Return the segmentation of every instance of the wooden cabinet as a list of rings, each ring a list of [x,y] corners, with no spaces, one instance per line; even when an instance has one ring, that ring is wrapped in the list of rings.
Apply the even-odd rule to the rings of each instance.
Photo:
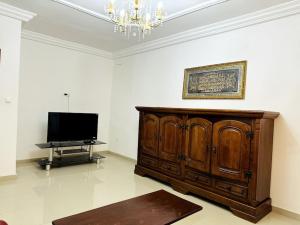
[[[211,170],[212,174],[218,176],[235,180],[247,182],[248,176],[244,176],[249,170],[250,153],[251,131],[251,126],[243,122],[238,121],[234,120],[222,120],[214,124],[213,131],[213,150]]]
[[[143,127],[141,141],[141,151],[146,154],[156,157],[158,154],[158,145],[159,125],[159,118],[156,116],[152,114],[148,114],[143,117]]]
[[[210,170],[211,147],[212,129],[212,122],[205,119],[199,118],[192,118],[187,121],[186,125],[185,144],[185,155],[186,159],[185,162],[185,166],[204,172],[209,172]]]
[[[179,156],[181,152],[181,148],[182,130],[180,127],[182,126],[182,121],[179,117],[173,116],[164,116],[160,118],[159,141],[159,158],[165,160],[174,162],[178,162],[179,161],[178,156]]]
[[[174,189],[184,193],[192,193],[228,206],[234,214],[255,223],[271,211],[270,187],[274,120],[280,113],[260,111],[220,110],[188,109],[162,108],[136,107],[140,112],[138,158],[135,173],[144,176],[151,176],[171,184]]]

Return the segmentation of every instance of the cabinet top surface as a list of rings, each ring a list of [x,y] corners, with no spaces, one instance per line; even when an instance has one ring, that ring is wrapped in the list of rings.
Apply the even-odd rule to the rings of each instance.
[[[190,114],[206,115],[235,116],[241,117],[262,118],[273,118],[273,119],[277,118],[280,114],[281,113],[268,111],[258,110],[240,110],[218,109],[207,109],[185,108],[174,108],[156,107],[152,107],[136,106],[136,110],[143,112],[150,112],[165,113],[169,113]]]

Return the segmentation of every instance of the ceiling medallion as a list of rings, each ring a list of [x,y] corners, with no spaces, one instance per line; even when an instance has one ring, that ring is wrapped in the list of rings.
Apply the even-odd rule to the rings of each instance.
[[[129,37],[132,35],[133,36],[145,37],[145,35],[151,34],[152,29],[161,26],[166,15],[162,2],[159,2],[155,10],[152,10],[151,0],[126,0],[128,1],[120,0],[118,1],[114,0],[110,0],[105,8],[106,13],[107,13],[111,20],[115,25],[114,31],[116,32],[118,31]]]

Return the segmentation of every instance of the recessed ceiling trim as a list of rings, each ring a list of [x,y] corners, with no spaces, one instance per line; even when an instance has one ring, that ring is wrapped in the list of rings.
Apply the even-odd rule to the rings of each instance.
[[[123,50],[117,51],[113,54],[114,59],[122,58],[158,49],[182,43],[214,35],[234,30],[239,29],[258,24],[294,15],[300,14],[300,0],[296,0],[281,4],[262,10],[261,10],[231,19],[205,26],[183,32],[163,38],[137,45]]]
[[[46,44],[60,47],[89,54],[98,56],[109,59],[112,59],[112,53],[99,49],[84,45],[77,43],[64,40],[50,36],[39,33],[34,32],[27,30],[23,30],[22,33],[22,38],[25,39],[34,41]]]
[[[63,5],[69,7],[78,11],[89,15],[103,20],[109,22],[111,22],[111,19],[107,16],[100,13],[96,12],[92,10],[90,10],[77,4],[72,3],[66,0],[50,0],[52,1]]]
[[[168,15],[165,19],[165,21],[169,21],[186,15],[199,11],[203,9],[211,7],[225,2],[229,1],[231,0],[210,0],[203,3],[199,4],[198,4],[192,7],[179,11],[179,12]]]
[[[225,2],[229,1],[231,0],[208,0],[208,1],[196,5],[187,9],[185,9],[175,13],[173,13],[167,16],[164,21],[166,22],[192,13],[209,7]],[[71,2],[67,0],[50,0],[52,1],[66,6],[72,8],[81,12],[89,15],[103,20],[111,23],[111,19],[107,16],[101,13],[88,9],[77,4]]]
[[[18,20],[27,22],[31,20],[32,18],[36,16],[36,14],[19,8],[12,6],[11,5],[0,2],[0,15],[2,15],[10,17]]]

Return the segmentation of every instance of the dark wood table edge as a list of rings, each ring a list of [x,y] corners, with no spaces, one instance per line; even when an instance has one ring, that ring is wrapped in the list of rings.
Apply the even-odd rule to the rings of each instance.
[[[52,221],[52,225],[56,225],[56,223],[63,219],[66,219],[71,217],[76,216],[83,214],[99,209],[103,207],[111,206],[121,203],[119,202],[124,202],[132,199],[135,198],[141,197],[152,194],[156,192],[163,191],[175,196],[188,202],[198,208],[196,208],[196,209],[179,217],[175,220],[169,223],[163,225],[169,225],[177,222],[189,216],[202,210],[203,210],[203,207],[192,202],[188,200],[182,198],[163,189],[161,189],[159,190],[142,195],[127,199],[110,204],[100,207],[92,209],[79,213],[73,215],[67,216],[63,218],[57,219]],[[106,225],[110,225],[112,224],[108,224]],[[134,225],[136,224],[131,224]],[[120,225],[122,225],[121,223]]]

